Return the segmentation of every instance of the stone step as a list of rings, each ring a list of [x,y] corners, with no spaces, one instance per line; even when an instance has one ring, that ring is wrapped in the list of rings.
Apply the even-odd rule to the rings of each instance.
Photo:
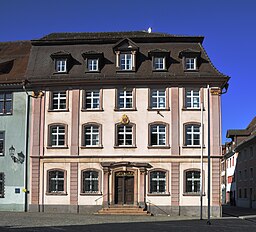
[[[149,216],[153,215],[151,213],[147,211],[142,208],[136,207],[119,207],[121,206],[117,207],[104,208],[100,210],[99,210],[97,214],[104,215],[104,214],[107,215],[140,215]]]

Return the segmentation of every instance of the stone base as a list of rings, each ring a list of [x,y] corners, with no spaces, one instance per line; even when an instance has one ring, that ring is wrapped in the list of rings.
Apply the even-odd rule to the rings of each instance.
[[[2,204],[1,202],[0,207],[0,211],[8,211],[21,212],[25,211],[25,207],[24,204]]]

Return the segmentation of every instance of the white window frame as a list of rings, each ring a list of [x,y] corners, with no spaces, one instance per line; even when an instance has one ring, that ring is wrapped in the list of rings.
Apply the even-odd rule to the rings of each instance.
[[[132,63],[133,55],[130,53],[121,53],[120,56],[120,69],[123,70],[132,70]],[[122,64],[122,61],[124,61],[124,64]]]
[[[201,126],[196,124],[186,124],[185,127],[185,145],[188,146],[195,146],[197,147],[201,145]],[[196,136],[194,135],[198,135],[199,137],[198,142],[199,140],[199,144],[195,144],[195,140],[196,141],[194,137]],[[188,144],[188,135],[191,135],[191,144]],[[195,131],[195,127],[198,127],[199,129],[199,131]],[[188,131],[188,128],[191,128],[191,131]]]
[[[99,110],[100,108],[100,90],[86,90],[85,93],[85,100],[84,105],[85,109],[90,110]],[[90,99],[90,107],[87,107],[87,99]],[[98,100],[97,107],[95,107],[94,101],[95,99]],[[90,95],[88,96],[87,94],[89,93]],[[97,93],[97,94],[94,93],[98,92]]]
[[[151,125],[150,126],[150,146],[165,146],[167,145],[166,140],[167,130],[166,125],[162,124],[153,124]],[[152,135],[154,135],[154,133],[157,137],[157,144],[153,144],[152,141]],[[160,131],[160,127],[163,127],[164,128],[164,132],[162,131]],[[153,132],[153,128],[156,127],[156,131]],[[162,140],[161,137],[160,139],[161,135],[165,137]],[[163,140],[163,144],[160,144],[160,141]]]
[[[185,105],[187,109],[200,109],[200,89],[186,88],[185,91],[185,96],[186,94],[185,99]],[[190,102],[190,107],[189,105]]]
[[[67,59],[63,58],[57,58],[55,61],[55,66],[56,64],[55,69],[56,67],[56,72],[60,73],[64,73],[67,72]]]
[[[83,182],[82,193],[98,193],[99,191],[99,172],[92,170],[86,170],[82,172]],[[93,181],[97,181],[97,190],[95,191],[92,190],[92,185]],[[88,181],[89,181],[89,186],[90,190],[88,191],[83,190],[85,189],[85,182]],[[84,174],[87,172],[89,172],[89,177],[84,177]],[[96,172],[98,176],[97,177],[97,178],[92,176],[93,171],[95,174]]]
[[[52,92],[52,110],[65,110],[67,107],[67,95],[66,91],[61,91],[59,92]],[[65,108],[61,108],[62,103],[61,105],[61,103],[64,99],[65,101]],[[57,102],[57,106],[55,109],[54,100],[58,101]]]
[[[99,62],[99,59],[96,59],[88,58],[88,71],[92,72],[97,71],[99,71],[99,64],[98,66]]]
[[[195,57],[191,58],[192,57],[186,57],[185,60],[185,69],[188,70],[196,70],[197,64],[197,59]]]
[[[200,179],[201,181],[200,176],[200,171],[196,170],[188,170],[190,171],[186,171],[185,174],[185,183],[186,185],[185,189],[185,193],[200,193],[200,187],[198,189],[198,191],[195,191],[195,187],[197,182],[199,182],[199,186],[200,186]],[[188,191],[187,186],[188,181],[191,182],[191,191]],[[187,177],[188,172],[189,173],[192,173],[192,177]],[[199,177],[195,177],[195,172],[199,173]]]
[[[117,146],[125,146],[129,147],[133,146],[133,130],[134,130],[132,125],[118,125],[117,128],[116,137],[117,135]],[[127,144],[127,139],[128,141],[127,136],[130,135],[131,135],[131,144]],[[119,136],[123,136],[123,143],[125,144],[119,144]],[[131,129],[131,131],[127,131],[127,127],[130,127]],[[123,132],[119,131],[120,128],[123,128]]]
[[[91,124],[86,124],[88,125],[84,125],[84,146],[89,147],[96,147],[100,145],[100,127],[99,125]],[[86,143],[87,139],[86,140],[86,135],[89,136],[89,140],[88,140],[90,144],[88,144]],[[88,127],[89,129],[89,130],[87,133],[86,130]],[[94,129],[97,129],[97,132],[94,132]],[[94,139],[95,135],[98,138]]]
[[[49,185],[48,189],[49,193],[63,193],[65,190],[65,171],[59,170],[52,170],[48,171],[48,181],[49,181],[48,185]],[[62,181],[63,181],[63,190],[59,190],[59,182]],[[54,190],[51,190],[51,181],[55,181],[55,186]],[[55,172],[55,177],[53,177],[49,178],[50,174],[50,173],[54,172]],[[63,173],[63,177],[59,177],[58,173]]]
[[[50,141],[51,139],[50,143],[51,147],[65,147],[66,141],[66,129],[65,125],[51,125],[50,128]],[[63,136],[64,134],[64,144],[62,145],[60,145],[60,136]],[[56,128],[56,132],[53,132],[53,129]],[[52,143],[54,143],[53,140],[54,142],[54,137],[56,138],[55,140],[55,144]],[[62,132],[59,130],[63,130],[64,128],[64,132]],[[61,127],[63,128],[60,128]]]
[[[166,69],[165,64],[165,57],[157,56],[152,60],[154,60],[154,64],[153,64],[154,66],[154,70],[164,70]]]
[[[151,171],[150,173],[150,193],[155,194],[163,194],[167,192],[167,173],[163,171]],[[160,191],[160,181],[164,181],[165,185],[165,188],[163,192]],[[152,191],[152,181],[155,181],[156,183],[157,191]],[[151,176],[153,173],[157,173],[157,177],[151,177]],[[165,174],[165,177],[160,177],[160,172]]]
[[[133,90],[127,89],[129,90],[118,90],[118,109],[132,109],[133,107]],[[128,101],[129,103],[128,99],[131,99],[131,106],[128,107],[127,105],[129,104]],[[123,99],[123,108],[121,105],[121,99]],[[128,93],[128,92],[132,94],[130,96]],[[122,95],[121,97],[121,93],[123,93]]]
[[[151,103],[151,108],[154,109],[166,109],[167,100],[166,93],[166,89],[152,89],[151,91],[151,95],[150,99]],[[164,96],[160,93],[163,92],[164,92]],[[164,104],[164,106],[161,106],[159,105]],[[153,105],[156,104],[156,106]],[[154,100],[155,98],[155,102]]]

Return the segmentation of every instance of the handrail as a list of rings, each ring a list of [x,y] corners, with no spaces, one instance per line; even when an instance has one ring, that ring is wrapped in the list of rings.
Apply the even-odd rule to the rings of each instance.
[[[159,210],[163,212],[168,216],[170,216],[170,214],[169,214],[158,206],[153,203],[149,200],[145,203],[149,203],[149,212],[150,210],[150,205],[152,205],[159,209]]]
[[[97,205],[97,201],[104,197],[104,196],[109,195],[109,196],[113,194],[107,193],[105,194],[104,194],[98,198],[96,199],[95,200],[95,201]]]

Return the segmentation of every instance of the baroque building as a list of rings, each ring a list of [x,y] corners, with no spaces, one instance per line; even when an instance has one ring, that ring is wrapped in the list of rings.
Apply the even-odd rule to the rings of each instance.
[[[31,40],[32,47],[27,72],[27,83],[25,87],[35,91],[39,98],[32,98],[31,122],[30,165],[31,181],[29,211],[57,212],[86,212],[113,213],[116,208],[144,209],[154,214],[165,212],[171,215],[199,215],[201,192],[204,215],[207,209],[208,177],[211,183],[210,190],[211,216],[221,216],[220,192],[221,124],[221,90],[226,87],[229,77],[222,74],[212,64],[202,45],[204,38],[200,36],[182,36],[160,33],[150,33],[143,31],[129,32],[89,33],[54,33],[37,40]],[[208,173],[207,155],[210,155],[210,177]]]

